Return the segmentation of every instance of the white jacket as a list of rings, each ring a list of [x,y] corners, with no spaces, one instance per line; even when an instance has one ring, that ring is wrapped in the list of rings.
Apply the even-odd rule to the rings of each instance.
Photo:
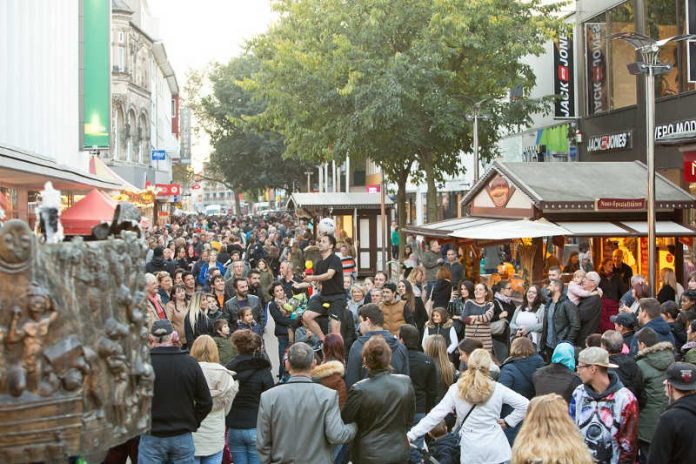
[[[239,389],[238,382],[233,377],[234,372],[228,370],[223,366],[217,363],[199,362],[204,375],[208,384],[213,402],[212,410],[205,418],[196,432],[192,434],[196,457],[208,456],[218,453],[224,448],[225,440],[225,418]]]
[[[461,463],[474,464],[496,464],[511,460],[511,449],[503,430],[497,422],[500,415],[503,404],[507,404],[515,409],[504,418],[508,426],[516,426],[525,416],[529,402],[525,397],[496,382],[493,393],[487,402],[477,405],[466,420],[461,430]],[[408,439],[412,441],[426,434],[442,421],[449,412],[456,412],[458,425],[474,405],[460,398],[458,384],[454,383],[448,390],[441,402],[425,417],[408,432]]]

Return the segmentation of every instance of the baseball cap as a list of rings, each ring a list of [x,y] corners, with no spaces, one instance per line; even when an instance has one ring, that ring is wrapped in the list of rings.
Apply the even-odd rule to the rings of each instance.
[[[610,317],[611,322],[621,325],[627,328],[632,329],[637,326],[638,322],[634,314],[628,313],[620,313]]]
[[[680,390],[684,390],[688,391],[692,390],[696,390],[696,365],[690,363],[680,362],[675,362],[670,365],[666,372],[666,380],[668,380],[672,386]]]
[[[163,320],[158,320],[153,323],[151,329],[151,334],[154,336],[160,337],[168,335],[173,332],[173,327],[170,321],[166,319],[161,319]]]
[[[581,351],[578,358],[578,364],[596,365],[608,368],[617,368],[618,366],[614,364],[609,363],[609,353],[605,349],[598,347],[588,347]]]

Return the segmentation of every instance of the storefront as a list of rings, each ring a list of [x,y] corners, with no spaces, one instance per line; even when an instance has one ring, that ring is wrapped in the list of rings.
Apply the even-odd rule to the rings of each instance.
[[[545,268],[552,264],[565,264],[569,255],[585,242],[590,251],[595,268],[617,249],[623,250],[624,260],[636,274],[648,275],[648,251],[645,197],[647,170],[641,162],[574,163],[570,165],[558,163],[511,163],[495,162],[463,200],[468,216],[460,219],[430,224],[416,228],[407,228],[407,232],[456,242],[468,251],[463,254],[469,259],[481,257],[473,251],[486,244],[515,242],[511,256],[528,281],[537,282],[543,279]],[[658,174],[656,184],[657,239],[658,257],[657,269],[672,268],[681,282],[684,274],[683,245],[691,243],[696,229],[684,224],[684,211],[696,205],[696,197]],[[478,262],[467,262],[467,269],[476,273]]]
[[[351,239],[356,250],[356,259],[359,277],[373,276],[378,270],[382,270],[382,264],[388,255],[388,240],[385,236],[389,227],[388,222],[385,230],[381,216],[380,194],[374,193],[293,193],[288,201],[287,209],[293,211],[298,218],[307,219],[316,225],[318,221],[325,217],[330,217],[334,219],[336,227],[335,236],[339,242],[347,237]],[[393,205],[392,201],[386,196],[385,201],[385,213],[388,218]]]
[[[691,14],[696,16],[696,3],[692,0],[645,0],[613,1],[581,0],[577,2],[578,19],[576,36],[579,76],[578,83],[579,109],[583,117],[580,124],[583,142],[579,144],[580,161],[646,161],[644,84],[643,77],[630,75],[627,66],[637,61],[634,48],[622,40],[611,40],[611,35],[621,32],[637,32],[659,40],[687,33],[687,4],[694,4]],[[696,119],[693,109],[696,105],[696,84],[688,80],[687,42],[668,42],[661,48],[660,61],[672,65],[670,72],[656,76],[656,89],[655,160],[657,170],[678,185],[685,186],[682,180],[682,156],[677,147],[660,145],[660,140],[668,136],[696,129]]]
[[[53,160],[17,150],[12,148],[0,146],[0,194],[3,198],[3,208],[6,219],[21,219],[33,223],[35,216],[35,208],[39,200],[39,192],[43,190],[45,182],[51,181],[55,189],[61,191],[62,195],[63,207],[67,208],[75,202],[75,198],[85,194],[95,188],[107,191],[118,191],[121,186],[117,183],[57,163]]]

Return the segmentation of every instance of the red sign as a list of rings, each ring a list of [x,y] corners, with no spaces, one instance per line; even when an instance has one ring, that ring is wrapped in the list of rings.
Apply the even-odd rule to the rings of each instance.
[[[366,185],[366,192],[369,193],[380,193],[380,185],[378,184],[376,185]]]
[[[200,184],[193,184],[191,187],[192,190],[197,190],[201,188]]]
[[[696,182],[696,151],[689,151],[683,153],[683,161],[684,181],[689,183]]]
[[[159,211],[158,214],[159,217],[167,217],[169,216],[169,212],[165,211]]]
[[[595,205],[595,210],[643,210],[646,206],[646,200],[643,198],[628,199],[612,198],[601,198],[596,200]]]
[[[155,184],[155,187],[157,196],[179,196],[181,193],[181,188],[180,184],[177,183],[173,184]]]

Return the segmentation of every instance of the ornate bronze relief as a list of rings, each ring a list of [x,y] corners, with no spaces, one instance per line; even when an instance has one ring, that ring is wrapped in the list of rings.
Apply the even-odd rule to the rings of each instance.
[[[11,220],[0,229],[0,462],[8,464],[31,462],[64,462],[68,456],[80,454],[91,462],[99,462],[107,449],[148,430],[154,376],[147,346],[147,328],[144,318],[144,242],[133,232],[122,232],[119,238],[87,242],[77,238],[68,243],[38,245],[36,237],[23,221]]]

